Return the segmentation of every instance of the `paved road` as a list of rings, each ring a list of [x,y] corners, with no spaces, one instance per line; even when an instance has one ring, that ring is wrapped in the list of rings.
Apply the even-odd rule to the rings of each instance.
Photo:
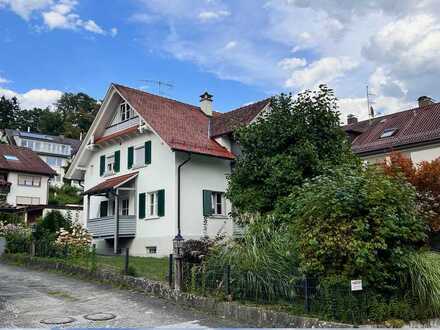
[[[0,328],[13,327],[25,327],[29,328],[46,327],[54,327],[55,325],[42,324],[41,320],[52,320],[56,318],[74,318],[74,322],[64,325],[70,327],[179,327],[236,327],[241,325],[224,320],[216,319],[193,310],[186,309],[161,299],[150,297],[140,293],[117,289],[104,285],[91,283],[57,274],[37,271],[6,265],[0,263]],[[111,313],[116,315],[116,319],[105,321],[87,321],[84,316],[93,313]]]

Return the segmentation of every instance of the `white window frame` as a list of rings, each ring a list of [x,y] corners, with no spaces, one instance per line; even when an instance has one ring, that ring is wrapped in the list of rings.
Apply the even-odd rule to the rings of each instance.
[[[151,192],[147,193],[146,198],[147,198],[146,205],[146,216],[147,218],[158,217],[158,191],[153,191],[155,192]]]
[[[106,156],[106,164],[105,162],[106,169],[105,173],[108,175],[110,174],[114,174],[114,170],[115,158],[113,153],[112,155]]]
[[[120,215],[127,216],[129,215],[129,205],[130,207],[129,199],[127,198],[123,198],[125,199],[121,199],[120,211]],[[127,203],[126,204],[126,205],[123,204]]]
[[[132,118],[133,116],[133,112],[130,106],[127,102],[124,102],[120,104],[119,113],[120,122],[126,121]]]
[[[226,206],[225,193],[223,192],[217,192],[213,191],[211,195],[211,200],[212,214],[214,217],[217,216],[226,216]],[[220,206],[220,212],[218,212],[218,206]],[[218,201],[218,197],[220,197],[220,202]]]
[[[41,177],[39,176],[21,175],[19,175],[18,178],[18,184],[19,186],[34,187],[41,187]]]

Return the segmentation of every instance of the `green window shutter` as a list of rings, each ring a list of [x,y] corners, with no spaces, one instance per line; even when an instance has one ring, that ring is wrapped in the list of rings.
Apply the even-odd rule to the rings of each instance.
[[[127,160],[128,158],[127,167],[129,169],[131,169],[133,165],[134,159],[134,147],[129,147],[128,150],[128,155]]]
[[[114,172],[116,172],[116,173],[120,171],[120,151],[118,150],[119,151],[115,151],[114,156]]]
[[[139,196],[139,219],[144,219],[146,215],[146,194],[144,193],[140,193]]]
[[[100,176],[103,176],[105,172],[105,155],[101,155],[103,156],[100,156]]]
[[[203,216],[206,217],[210,216],[213,214],[212,205],[212,191],[207,190],[203,190]]]
[[[145,141],[145,164],[151,164],[151,141],[147,141],[146,143]]]
[[[158,215],[159,217],[163,217],[165,214],[165,190],[159,190],[158,193]]]
[[[108,213],[108,201],[101,201],[100,206],[100,217],[107,217]]]

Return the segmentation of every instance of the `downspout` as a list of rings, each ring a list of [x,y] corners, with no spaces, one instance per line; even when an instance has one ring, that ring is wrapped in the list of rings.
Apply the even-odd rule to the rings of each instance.
[[[177,195],[177,222],[178,232],[176,236],[176,238],[181,238],[181,188],[181,169],[184,165],[190,161],[192,156],[191,153],[188,153],[188,158],[178,166],[178,173],[177,184],[178,188]]]

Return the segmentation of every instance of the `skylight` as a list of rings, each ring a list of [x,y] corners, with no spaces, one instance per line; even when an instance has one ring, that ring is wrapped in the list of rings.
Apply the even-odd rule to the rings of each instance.
[[[380,137],[381,138],[385,138],[393,136],[397,131],[397,129],[395,128],[387,128],[389,129],[385,129]]]
[[[10,155],[4,155],[4,157],[6,160],[17,161],[18,161],[18,158],[16,156]]]

